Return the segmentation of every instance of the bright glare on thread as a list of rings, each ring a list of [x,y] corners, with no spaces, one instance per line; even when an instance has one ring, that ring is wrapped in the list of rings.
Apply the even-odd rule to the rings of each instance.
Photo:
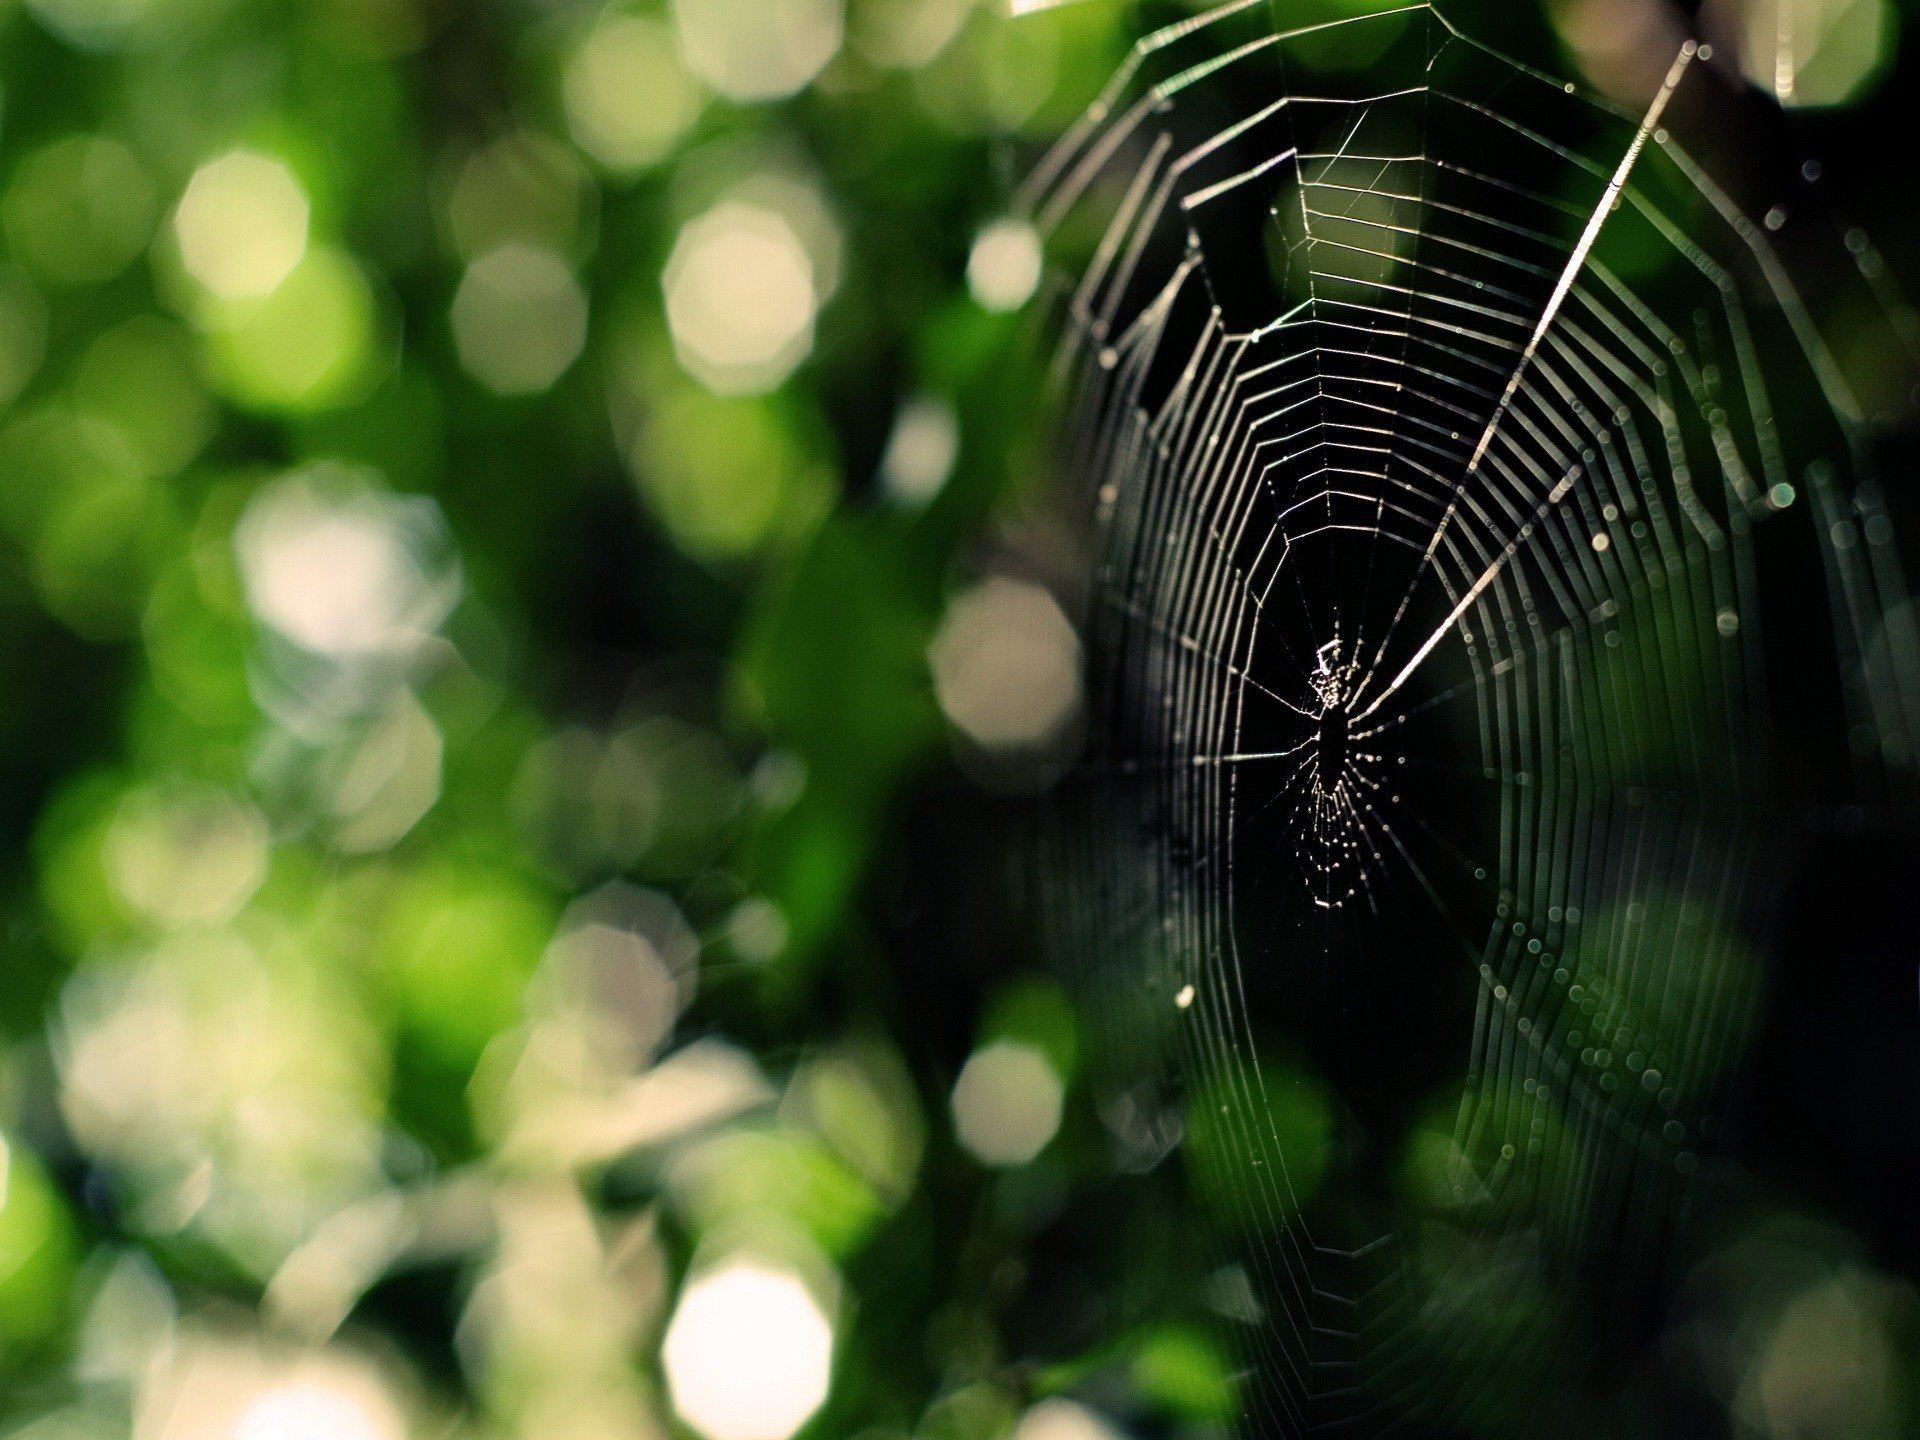
[[[1738,48],[1746,76],[1790,107],[1819,107],[1845,104],[1862,98],[1885,75],[1896,48],[1900,18],[1898,9],[1887,0],[1755,0],[1738,6],[1731,20],[1743,42]]]

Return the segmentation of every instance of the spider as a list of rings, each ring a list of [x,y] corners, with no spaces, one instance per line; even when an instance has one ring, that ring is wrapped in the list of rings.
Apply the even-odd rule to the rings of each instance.
[[[1340,658],[1340,641],[1337,637],[1323,644],[1316,652],[1316,667],[1309,677],[1309,683],[1324,713],[1340,708],[1351,693],[1351,683],[1359,668],[1358,661],[1342,662]]]

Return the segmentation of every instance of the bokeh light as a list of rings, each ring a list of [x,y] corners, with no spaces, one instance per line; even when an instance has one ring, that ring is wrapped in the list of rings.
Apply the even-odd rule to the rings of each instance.
[[[46,304],[32,284],[13,266],[0,267],[0,404],[9,403],[18,395],[37,370],[44,355],[48,319]]]
[[[155,200],[153,180],[132,150],[117,140],[101,135],[73,135],[48,143],[19,161],[0,201],[0,222],[14,258],[43,280],[62,285],[81,285],[109,280],[127,267],[145,246],[153,225]]]
[[[121,802],[108,836],[106,858],[114,883],[127,904],[162,926],[213,924],[230,919],[265,879],[269,840],[265,819],[253,808],[227,795],[188,785],[137,791]]]
[[[1899,36],[1901,11],[1888,0],[1747,0],[1708,6],[1737,38],[1741,68],[1754,83],[1771,92],[1789,107],[1820,107],[1846,104],[1864,96],[1883,78],[1893,59]]]
[[[673,903],[658,892],[615,883],[576,902],[562,918],[560,931],[542,959],[557,1003],[571,1013],[612,1072],[634,1074],[653,1061],[694,993],[698,941]]]
[[[1121,1433],[1092,1410],[1073,1400],[1056,1396],[1041,1401],[1023,1413],[1013,1435],[1013,1440],[1121,1440]]]
[[[995,1166],[1019,1166],[1030,1162],[1052,1141],[1060,1126],[1064,1099],[1062,1084],[1045,1052],[1035,1045],[1013,1040],[1000,1040],[983,1047],[969,1057],[954,1086],[951,1102],[956,1133],[962,1145],[981,1162]]]
[[[64,1118],[81,1145],[133,1189],[143,1227],[164,1235],[191,1227],[222,1248],[239,1265],[264,1277],[283,1260],[318,1216],[378,1185],[379,1138],[375,1121],[386,1085],[373,1034],[336,978],[288,956],[275,938],[259,942],[225,931],[171,938],[114,966],[81,971],[64,993],[60,1056]]]
[[[907,69],[929,64],[955,39],[971,13],[977,8],[978,0],[869,0],[854,7],[848,19],[850,47],[877,65]]]
[[[28,0],[30,10],[49,28],[79,46],[104,50],[133,42],[145,42],[159,25],[183,18],[178,12],[189,9],[193,0]]]
[[[729,1259],[693,1277],[681,1295],[665,1335],[662,1357],[675,1409],[688,1424],[710,1440],[788,1440],[827,1398],[832,1365],[833,1329],[827,1314],[799,1274],[747,1257]]]
[[[317,807],[329,824],[331,844],[346,852],[380,852],[398,843],[441,798],[444,774],[445,737],[437,723],[412,692],[403,688],[321,757],[315,784]]]
[[[462,364],[483,384],[500,395],[532,394],[549,388],[578,357],[586,339],[588,302],[566,261],[551,252],[512,243],[478,258],[467,269],[452,304],[451,322]]]
[[[990,752],[1039,749],[1058,739],[1071,723],[1080,705],[1080,646],[1073,628],[1051,596],[1037,585],[1005,576],[992,576],[977,583],[953,600],[928,652],[941,707],[955,727],[974,744]]]
[[[922,396],[909,401],[899,412],[882,458],[880,476],[887,493],[902,504],[924,504],[940,491],[951,474],[959,451],[959,424],[951,406],[940,400]]]
[[[197,1336],[187,1341],[142,1387],[134,1428],[137,1440],[357,1440],[405,1440],[411,1429],[404,1408],[389,1382],[371,1361],[344,1351],[283,1355],[233,1339]]]
[[[444,201],[443,221],[453,253],[469,262],[515,244],[572,257],[589,237],[597,210],[597,196],[582,158],[562,142],[536,131],[515,129],[471,151],[455,167]]]
[[[351,257],[335,248],[312,247],[270,293],[228,300],[214,295],[196,309],[195,318],[206,333],[217,378],[236,403],[263,411],[319,411],[337,406],[364,393],[376,363],[375,300],[365,274]]]
[[[76,411],[110,429],[124,447],[125,454],[148,476],[177,474],[198,456],[215,426],[214,406],[198,375],[192,338],[179,326],[153,313],[133,317],[95,337],[72,375],[71,394]]]
[[[982,230],[974,241],[967,265],[967,282],[976,301],[989,311],[1002,312],[1018,309],[1035,293],[1041,277],[1043,258],[1039,237],[1030,224],[1022,220],[1007,218],[997,220]]]
[[[719,93],[736,101],[763,101],[789,96],[809,83],[837,55],[843,36],[843,0],[673,0],[673,13],[687,65]]]
[[[350,471],[319,469],[296,473],[264,491],[250,504],[235,537],[247,598],[260,620],[286,639],[313,653],[341,660],[403,652],[420,644],[450,609],[457,592],[453,581],[435,570],[430,552],[440,526],[430,502],[382,495]]]
[[[569,129],[580,146],[611,171],[627,174],[659,162],[691,127],[701,112],[703,97],[700,85],[682,68],[671,32],[660,22],[646,16],[608,12],[582,34],[564,66],[563,93]]]
[[[184,268],[193,278],[220,297],[228,300],[268,295],[284,281],[303,257],[307,248],[310,207],[305,192],[285,162],[255,151],[235,150],[205,163],[194,173],[174,215],[174,228]]]
[[[688,369],[720,394],[763,392],[779,384],[808,356],[813,344],[815,315],[820,299],[811,258],[791,223],[775,209],[729,200],[689,222],[681,231],[663,274],[667,309],[678,354]]]

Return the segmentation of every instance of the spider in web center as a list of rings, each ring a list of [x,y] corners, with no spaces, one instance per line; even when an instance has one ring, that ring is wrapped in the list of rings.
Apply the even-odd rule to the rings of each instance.
[[[1343,781],[1348,757],[1349,717],[1347,702],[1352,692],[1352,679],[1358,667],[1356,662],[1340,660],[1340,642],[1338,638],[1329,641],[1316,652],[1316,665],[1308,680],[1318,706],[1316,744],[1316,794],[1331,797]]]
[[[1351,728],[1360,662],[1343,657],[1342,639],[1336,637],[1318,648],[1313,669],[1308,676],[1312,753],[1309,771],[1307,826],[1315,856],[1308,869],[1316,905],[1333,909],[1354,895],[1356,886],[1338,879],[1357,855],[1365,793],[1371,788],[1360,771]]]

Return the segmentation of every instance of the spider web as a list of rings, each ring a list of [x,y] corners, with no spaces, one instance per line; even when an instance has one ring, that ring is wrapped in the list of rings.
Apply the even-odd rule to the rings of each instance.
[[[1536,1434],[1528,1408],[1607,1388],[1658,1304],[1665,1255],[1712,1185],[1716,1134],[1756,1004],[1779,857],[1804,831],[1911,804],[1920,654],[1877,462],[1883,390],[1911,376],[1907,318],[1865,238],[1832,223],[1807,169],[1777,176],[1747,158],[1760,110],[1690,41],[1641,107],[1621,109],[1497,53],[1426,4],[1289,31],[1266,0],[1238,0],[1151,34],[1033,174],[1021,201],[1056,263],[1058,457],[1078,547],[1067,602],[1087,643],[1087,750],[1054,797],[1047,869],[1053,938],[1093,1020],[1108,1125],[1150,1164],[1182,1133],[1214,1154],[1224,1259],[1246,1295],[1249,1427],[1263,1434],[1383,1433],[1432,1423]],[[1872,341],[1843,356],[1827,332],[1833,315]]]

